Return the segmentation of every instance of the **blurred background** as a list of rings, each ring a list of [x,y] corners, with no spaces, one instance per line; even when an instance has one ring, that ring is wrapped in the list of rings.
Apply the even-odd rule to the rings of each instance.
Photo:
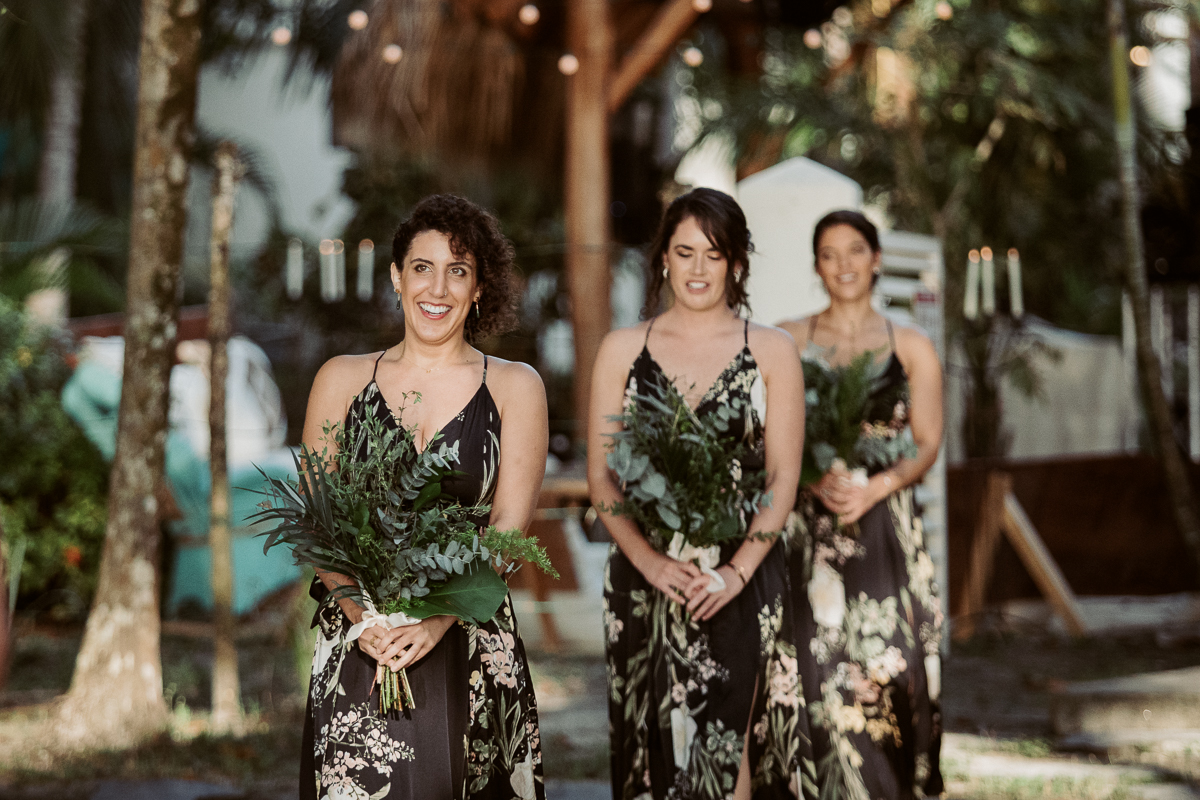
[[[1200,109],[1200,16],[1186,0],[1118,2],[1129,38],[1115,37],[1106,3],[1092,0],[204,0],[199,17],[200,59],[181,272],[179,339],[172,375],[160,581],[164,680],[173,725],[167,738],[125,755],[96,754],[70,761],[0,758],[0,795],[94,797],[121,780],[202,780],[252,796],[289,796],[310,654],[306,576],[279,550],[264,556],[247,518],[258,497],[235,490],[232,552],[243,705],[253,722],[240,736],[208,738],[213,602],[209,545],[208,312],[215,154],[221,141],[235,144],[242,167],[230,239],[234,331],[227,388],[230,484],[242,488],[290,471],[313,375],[330,356],[389,348],[404,331],[388,277],[393,230],[422,196],[453,191],[494,210],[515,247],[523,292],[519,330],[479,344],[485,352],[535,365],[550,395],[551,455],[537,526],[563,576],[557,583],[522,576],[515,589],[543,703],[548,774],[557,781],[602,779],[608,770],[598,600],[607,544],[586,511],[580,402],[600,336],[640,319],[647,247],[666,202],[693,186],[719,187],[742,202],[757,246],[750,287],[754,320],[770,324],[824,307],[811,256],[812,224],[832,208],[859,207],[883,230],[884,272],[876,300],[886,314],[924,327],[937,344],[947,373],[945,452],[921,488],[927,535],[956,643],[947,649],[946,717],[955,796],[1115,797],[1143,784],[1190,792],[1200,753],[1194,674],[1176,673],[1165,699],[1126,693],[1131,716],[1084,724],[1086,699],[1115,689],[1081,685],[1200,665],[1200,543],[1177,521],[1188,492],[1168,492],[1169,450],[1191,483],[1200,472]],[[15,746],[69,683],[102,556],[121,381],[142,14],[139,0],[0,0],[0,505],[10,636],[8,680],[0,696],[0,741]],[[1114,68],[1130,75],[1139,262],[1131,264],[1121,180]],[[981,757],[1057,764],[1077,750],[1102,758],[1116,773],[1079,768],[990,774]],[[1165,417],[1155,420],[1139,346],[1156,361]],[[1032,537],[1000,518],[1005,495],[1018,500]]]

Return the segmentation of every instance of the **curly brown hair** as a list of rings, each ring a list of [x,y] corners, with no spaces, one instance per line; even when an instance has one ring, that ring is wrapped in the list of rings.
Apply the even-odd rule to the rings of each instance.
[[[726,259],[725,299],[728,306],[737,313],[749,313],[750,309],[746,285],[749,274],[749,254],[755,251],[744,213],[735,200],[727,194],[710,188],[697,188],[675,199],[667,208],[647,257],[648,283],[646,302],[642,312],[643,319],[660,313],[666,279],[663,274],[664,259],[668,251],[670,240],[679,224],[688,217],[694,218],[709,240]]]
[[[393,260],[399,269],[403,269],[404,260],[415,237],[426,231],[438,231],[448,237],[451,250],[456,258],[463,258],[469,254],[475,262],[479,292],[478,313],[469,312],[463,333],[469,342],[507,332],[516,327],[518,320],[516,309],[519,296],[519,287],[514,271],[514,248],[502,232],[496,216],[472,202],[456,195],[441,194],[426,197],[415,206],[411,214],[398,228],[393,238],[392,251]]]

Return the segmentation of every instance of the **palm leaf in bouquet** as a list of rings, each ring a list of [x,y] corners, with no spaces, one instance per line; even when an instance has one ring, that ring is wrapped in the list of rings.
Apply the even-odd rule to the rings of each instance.
[[[487,503],[461,504],[445,493],[445,481],[457,475],[458,443],[448,444],[437,433],[424,450],[417,449],[413,428],[384,424],[383,420],[368,414],[356,425],[326,427],[326,438],[337,445],[333,452],[302,447],[295,459],[299,481],[273,478],[263,473],[265,500],[252,520],[277,524],[265,533],[264,551],[280,544],[291,546],[296,562],[350,577],[354,582],[331,591],[326,603],[349,597],[366,609],[365,622],[387,626],[410,624],[437,614],[448,614],[475,625],[491,620],[507,595],[507,584],[497,570],[510,573],[524,560],[557,577],[537,539],[517,530],[501,531],[485,524],[491,509]],[[413,705],[411,696],[384,685],[380,706],[385,710]],[[352,640],[362,630],[357,624],[347,638]]]

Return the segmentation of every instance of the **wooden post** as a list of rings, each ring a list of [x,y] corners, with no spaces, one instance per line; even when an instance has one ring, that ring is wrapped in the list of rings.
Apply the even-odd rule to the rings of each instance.
[[[1011,491],[1011,475],[999,472],[992,472],[988,474],[972,546],[967,576],[963,586],[958,619],[955,623],[953,637],[958,640],[969,639],[974,633],[978,615],[985,606],[987,589],[992,574],[995,552],[1000,540],[1005,498]]]
[[[213,185],[212,230],[210,244],[210,285],[208,327],[210,350],[210,407],[209,411],[211,495],[209,541],[211,556],[211,582],[213,595],[214,655],[212,678],[212,729],[215,734],[240,729],[241,714],[237,651],[234,639],[233,594],[233,570],[231,550],[230,499],[226,445],[226,387],[228,371],[227,343],[231,332],[231,290],[229,274],[229,247],[235,191],[240,175],[236,146],[224,140],[216,151]]]
[[[1012,491],[1011,475],[997,471],[989,473],[971,552],[971,558],[953,634],[955,640],[965,640],[974,634],[977,614],[985,607],[987,587],[993,572],[995,553],[1000,541],[1001,532],[1005,533],[1021,561],[1052,608],[1062,618],[1069,633],[1075,636],[1085,635],[1086,630],[1075,596],[1033,525]]]
[[[1041,592],[1063,620],[1069,633],[1074,636],[1082,636],[1087,632],[1079,608],[1072,591],[1051,555],[1017,499],[1010,491],[1004,497],[1004,528],[1012,545]]]
[[[575,357],[574,394],[576,419],[581,423],[576,436],[584,438],[590,394],[591,372],[602,339],[611,327],[609,248],[610,177],[606,88],[612,44],[611,24],[607,0],[573,0],[567,4],[567,31],[569,46],[580,64],[576,73],[567,79],[568,90],[565,159],[566,270],[571,304]]]

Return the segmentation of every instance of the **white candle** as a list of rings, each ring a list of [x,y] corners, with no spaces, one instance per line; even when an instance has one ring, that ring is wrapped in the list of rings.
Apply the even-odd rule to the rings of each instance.
[[[303,244],[301,240],[293,237],[288,242],[285,276],[285,282],[287,295],[290,300],[297,300],[303,295],[304,266],[303,261]]]
[[[357,296],[360,301],[367,302],[371,300],[373,293],[374,245],[370,239],[364,239],[359,243],[357,265]]]
[[[986,316],[994,315],[996,309],[995,296],[995,270],[992,251],[990,247],[983,247],[980,251],[982,262],[982,277],[981,282],[982,290],[981,311]]]
[[[333,300],[340,301],[345,298],[346,292],[346,268],[345,249],[343,241],[336,238],[333,242],[334,247],[333,251],[334,263],[334,293]]]
[[[319,243],[320,262],[321,294],[323,302],[331,302],[335,300],[336,288],[334,249],[334,242],[329,239],[324,239]]]
[[[1007,265],[1009,282],[1010,306],[1012,316],[1016,318],[1022,317],[1024,313],[1022,279],[1019,253],[1017,249],[1011,247],[1007,253]]]
[[[963,306],[964,317],[969,320],[974,320],[978,317],[979,305],[980,253],[973,249],[969,252],[968,259]]]

